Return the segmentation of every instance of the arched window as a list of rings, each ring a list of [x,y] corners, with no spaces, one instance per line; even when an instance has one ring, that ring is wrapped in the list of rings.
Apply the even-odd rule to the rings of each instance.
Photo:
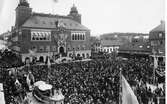
[[[80,57],[80,54],[78,52],[77,57]]]
[[[81,40],[80,39],[79,35],[81,34],[77,34],[77,40]]]
[[[80,40],[83,40],[82,35],[81,33],[80,36]]]
[[[73,33],[72,36],[72,40],[75,40],[75,37]]]
[[[40,56],[39,59],[40,62],[44,62],[44,57],[42,56]]]
[[[88,53],[86,54],[87,58],[89,58],[89,54]]]
[[[85,35],[83,33],[83,40],[85,40]]]
[[[72,57],[72,53],[71,54],[70,52],[69,57]]]
[[[77,40],[77,34],[75,34],[75,40]]]
[[[25,63],[27,66],[30,62],[30,59],[31,58],[27,57],[25,59]]]
[[[82,57],[85,58],[85,54],[83,52]]]

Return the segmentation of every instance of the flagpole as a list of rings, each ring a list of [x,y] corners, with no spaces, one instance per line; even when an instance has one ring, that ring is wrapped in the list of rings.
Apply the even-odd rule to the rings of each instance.
[[[119,104],[122,104],[122,68],[120,68],[119,77],[119,81],[120,85],[119,88]]]
[[[155,84],[155,66],[156,65],[154,65],[153,74],[153,84]],[[154,64],[155,64],[155,61],[156,61],[155,58],[155,52],[154,55]]]
[[[155,71],[157,67],[157,61],[155,53],[155,50],[153,54],[155,55],[153,55],[154,57],[154,63],[153,76],[153,83],[155,86],[155,78],[156,80],[155,75]]]
[[[54,16],[54,3],[52,3],[51,11]]]

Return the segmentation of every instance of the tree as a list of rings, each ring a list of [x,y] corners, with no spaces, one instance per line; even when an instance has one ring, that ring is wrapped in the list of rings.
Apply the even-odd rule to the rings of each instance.
[[[0,67],[14,67],[21,66],[22,65],[21,56],[18,54],[8,49],[5,49],[3,52],[1,49],[0,54]]]

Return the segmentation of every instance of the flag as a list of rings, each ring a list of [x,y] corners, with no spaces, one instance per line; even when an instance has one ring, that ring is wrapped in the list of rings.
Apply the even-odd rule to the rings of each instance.
[[[5,104],[5,103],[4,90],[3,92],[4,88],[3,90],[3,85],[4,84],[0,83],[0,100],[1,104]]]
[[[50,61],[50,58],[48,56],[47,65],[49,69],[51,65]]]
[[[156,57],[154,55],[154,67],[155,69],[158,68],[158,61]]]
[[[137,98],[134,93],[127,81],[122,75],[122,104],[139,104]]]
[[[27,76],[26,81],[28,85],[30,92],[32,90],[32,86],[35,81],[35,80],[33,75],[30,71]]]

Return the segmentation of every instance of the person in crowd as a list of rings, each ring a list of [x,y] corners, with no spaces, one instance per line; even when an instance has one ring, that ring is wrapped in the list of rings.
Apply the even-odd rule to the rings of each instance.
[[[139,102],[143,104],[148,104],[148,102],[156,102],[155,98],[159,96],[165,96],[165,90],[161,88],[157,88],[154,92],[149,88],[146,87],[146,83],[150,83],[153,81],[151,81],[153,73],[153,66],[151,66],[151,62],[146,58],[130,58],[127,60],[115,59],[110,58],[111,56],[106,55],[101,58],[97,58],[90,61],[78,62],[74,62],[64,63],[52,65],[50,69],[48,69],[47,65],[36,65],[30,66],[29,70],[32,78],[32,83],[42,80],[43,81],[48,81],[48,73],[50,73],[49,79],[49,83],[52,84],[55,89],[62,89],[62,93],[65,97],[64,101],[65,103],[66,104],[72,104],[69,102],[72,102],[82,104],[118,104],[119,102],[119,93],[120,81],[119,76],[120,72],[120,68],[122,68],[122,73],[128,81],[133,88]],[[13,78],[8,73],[8,75],[4,82],[5,90],[5,94],[7,102],[10,102],[13,96],[13,91],[11,87],[11,83],[13,82]],[[23,74],[20,78],[23,89],[27,89],[25,83],[26,79],[24,75]],[[26,68],[21,69],[23,70],[28,73],[28,69],[27,71]],[[21,73],[23,72],[19,72],[17,73]],[[18,77],[17,74],[16,77]],[[9,104],[11,103],[6,103]]]

